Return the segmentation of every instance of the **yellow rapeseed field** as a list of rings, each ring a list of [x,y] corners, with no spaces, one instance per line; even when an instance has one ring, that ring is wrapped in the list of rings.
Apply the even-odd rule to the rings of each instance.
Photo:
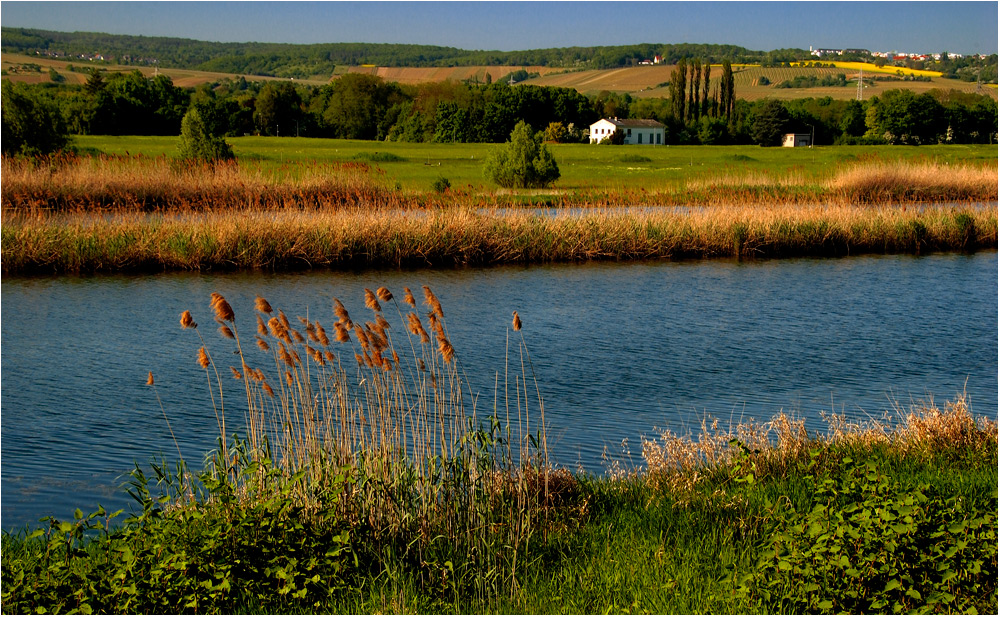
[[[921,70],[887,65],[880,67],[872,63],[862,62],[835,62],[822,62],[825,64],[833,64],[838,68],[864,71],[874,73],[890,74],[894,75],[900,72],[906,75],[933,77],[941,77],[943,74],[937,71]],[[806,66],[810,63],[792,63],[793,66]]]

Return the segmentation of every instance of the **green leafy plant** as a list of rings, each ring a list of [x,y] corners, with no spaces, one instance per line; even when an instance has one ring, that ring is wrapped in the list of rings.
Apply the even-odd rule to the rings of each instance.
[[[956,497],[946,499],[924,483],[910,490],[887,478],[874,462],[856,463],[850,458],[843,458],[841,470],[828,476],[808,476],[813,493],[808,511],[800,512],[789,506],[777,514],[777,528],[766,545],[756,571],[744,577],[738,589],[744,595],[781,607],[782,612],[900,613],[918,611],[991,613],[996,607],[997,549],[996,493],[989,509]],[[809,470],[814,470],[819,451],[814,451]]]

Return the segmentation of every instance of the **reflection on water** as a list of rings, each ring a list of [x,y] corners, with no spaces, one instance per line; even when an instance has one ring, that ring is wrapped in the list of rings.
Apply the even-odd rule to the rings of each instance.
[[[20,526],[47,514],[68,517],[75,507],[125,507],[119,476],[161,452],[169,458],[174,451],[157,399],[144,382],[150,369],[185,458],[198,463],[215,442],[216,427],[204,373],[196,364],[197,336],[179,328],[179,313],[190,308],[209,342],[219,350],[228,349],[212,329],[208,294],[219,291],[232,303],[244,332],[253,332],[253,299],[258,293],[287,313],[332,323],[331,298],[340,297],[354,317],[366,316],[362,289],[384,285],[401,297],[403,287],[431,286],[443,303],[447,327],[484,414],[492,408],[495,379],[503,371],[506,330],[513,310],[519,311],[550,424],[550,452],[561,465],[601,472],[604,449],[618,455],[624,438],[637,457],[639,439],[660,427],[680,431],[695,427],[706,413],[727,421],[750,417],[766,419],[780,409],[802,415],[811,431],[826,429],[819,413],[833,411],[859,419],[930,397],[941,403],[967,386],[974,414],[994,415],[997,410],[997,254],[866,257],[830,260],[801,259],[763,262],[611,263],[477,269],[212,275],[174,274],[148,277],[3,278],[2,292],[2,527]]]

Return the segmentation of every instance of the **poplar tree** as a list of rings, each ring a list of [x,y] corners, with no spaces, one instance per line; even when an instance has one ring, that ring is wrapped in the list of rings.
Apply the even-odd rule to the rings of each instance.
[[[720,89],[720,101],[721,113],[724,113],[727,123],[731,122],[733,111],[735,107],[734,92],[734,80],[730,61],[727,59],[723,61],[723,68],[722,83]]]
[[[708,115],[709,109],[709,91],[710,83],[711,65],[709,60],[707,57],[703,63],[702,93],[701,96],[701,111],[702,115]]]
[[[701,72],[701,63],[699,59],[695,58],[690,66],[691,77],[688,115],[690,120],[696,121],[700,114],[699,92]]]
[[[686,82],[687,64],[685,59],[681,58],[677,63],[674,69],[671,84],[672,88],[671,97],[673,105],[673,114],[676,119],[683,122],[685,118],[686,97],[687,91]]]

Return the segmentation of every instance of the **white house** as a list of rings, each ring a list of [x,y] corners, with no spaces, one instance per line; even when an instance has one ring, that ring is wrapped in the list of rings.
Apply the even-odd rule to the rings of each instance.
[[[811,135],[808,133],[790,133],[784,135],[782,145],[784,147],[812,147],[812,142]]]
[[[624,144],[632,144],[665,145],[665,125],[655,120],[643,119],[631,119],[605,118],[593,123],[590,127],[589,139],[591,143],[597,143],[612,136],[617,129],[623,132],[625,138]]]

